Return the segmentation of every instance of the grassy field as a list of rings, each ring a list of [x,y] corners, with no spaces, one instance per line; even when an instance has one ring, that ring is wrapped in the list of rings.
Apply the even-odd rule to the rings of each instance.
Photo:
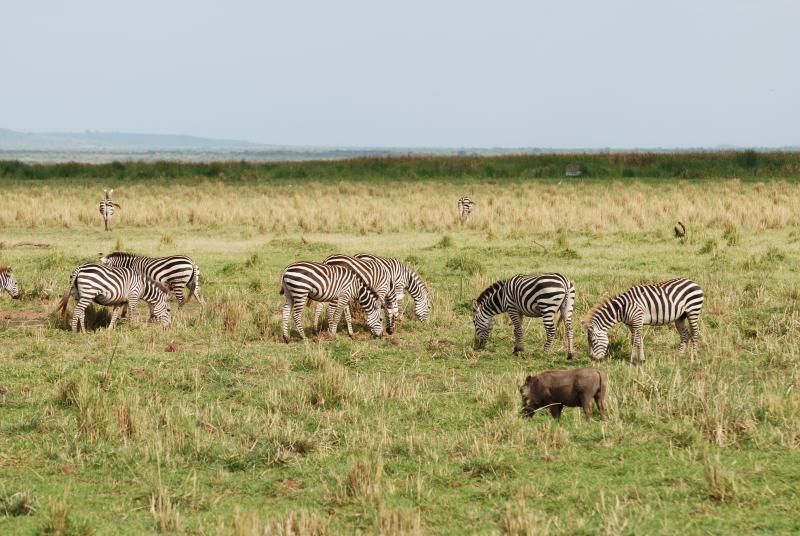
[[[668,534],[791,533],[800,531],[800,385],[800,186],[792,167],[773,177],[690,179],[619,178],[614,180],[471,176],[458,173],[439,179],[348,176],[344,163],[329,163],[341,172],[313,173],[326,164],[316,162],[306,176],[131,178],[97,172],[63,178],[4,178],[0,218],[0,265],[12,265],[25,296],[16,302],[0,294],[0,533],[97,534],[168,532],[199,534]],[[600,298],[639,283],[688,275],[706,292],[698,362],[678,358],[675,328],[650,328],[645,331],[646,364],[630,367],[628,330],[615,328],[609,357],[599,364],[610,378],[606,420],[586,423],[578,410],[566,410],[560,423],[544,415],[523,419],[517,389],[527,374],[551,368],[590,366],[584,330],[576,326],[577,359],[567,363],[561,331],[553,354],[543,354],[544,332],[539,319],[525,321],[526,352],[514,357],[511,325],[500,317],[485,350],[473,351],[470,301],[490,282],[513,274],[560,271],[576,282],[578,318]],[[291,261],[363,251],[396,256],[415,266],[434,292],[431,323],[418,324],[409,308],[396,334],[373,341],[360,325],[355,339],[280,342],[279,272]],[[116,330],[73,335],[52,312],[74,266],[116,248],[154,255],[184,252],[200,262],[205,309],[191,300],[168,330],[124,323]],[[105,233],[96,207],[105,186],[113,186],[121,210],[113,233]],[[478,202],[474,218],[460,226],[454,204],[464,192]],[[671,233],[677,219],[687,224],[688,237],[676,240]]]

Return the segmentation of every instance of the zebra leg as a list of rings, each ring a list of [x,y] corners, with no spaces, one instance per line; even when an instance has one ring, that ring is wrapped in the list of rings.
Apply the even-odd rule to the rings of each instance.
[[[699,334],[699,329],[698,322],[699,318],[698,314],[693,314],[688,318],[689,324],[690,353],[690,359],[693,363],[697,357],[697,341]]]
[[[680,336],[679,355],[683,355],[686,349],[686,345],[689,338],[689,331],[686,325],[685,317],[680,317],[675,322],[675,326]]]
[[[387,327],[386,329],[387,333],[391,335],[395,329],[395,322],[397,318],[397,303],[394,295],[390,295],[386,297],[386,307]]]
[[[568,295],[565,299],[561,309],[561,317],[564,322],[568,348],[567,359],[572,359],[574,356],[573,331],[573,312],[571,300]]]
[[[285,343],[288,343],[290,339],[289,336],[289,331],[288,327],[290,312],[290,305],[288,301],[283,307],[282,314],[282,332],[283,338]]]
[[[302,314],[305,307],[306,299],[300,299],[298,300],[294,300],[292,304],[292,314],[295,324],[295,326],[299,333],[301,339],[305,340],[306,338],[304,330],[302,323]]]
[[[544,328],[546,332],[546,342],[544,348],[544,353],[549,353],[551,352],[556,332],[555,321],[555,313],[550,313],[543,316],[543,320]]]
[[[112,315],[110,323],[107,330],[113,330],[119,317],[125,306],[121,305],[115,305],[112,310]]]
[[[348,302],[350,301],[346,298],[341,296],[337,299],[334,311],[332,317],[329,321],[329,334],[334,338],[344,309],[348,309],[349,307]]]
[[[317,302],[315,309],[312,329],[312,333],[316,335],[319,331],[319,319],[320,319],[325,306],[325,304],[321,302]]]
[[[71,328],[73,332],[77,332],[80,323],[80,330],[83,334],[85,331],[85,323],[84,319],[85,315],[85,310],[91,302],[91,299],[81,298],[76,305],[73,315],[71,323]]]
[[[519,312],[514,309],[508,309],[508,315],[512,322],[514,327],[514,332],[515,344],[513,353],[517,354],[524,351],[523,338],[522,318]]]
[[[131,325],[135,323],[137,316],[137,308],[139,297],[133,297],[128,299],[129,320]]]
[[[348,334],[350,338],[354,338],[354,334],[352,326],[352,317],[350,309],[349,305],[344,309],[344,313]]]
[[[636,364],[637,356],[641,342],[641,327],[631,327],[631,347],[630,364]]]
[[[172,291],[175,295],[179,305],[179,307],[183,307],[183,306],[186,302],[186,298],[184,295],[184,288],[179,286],[177,286],[171,289]]]

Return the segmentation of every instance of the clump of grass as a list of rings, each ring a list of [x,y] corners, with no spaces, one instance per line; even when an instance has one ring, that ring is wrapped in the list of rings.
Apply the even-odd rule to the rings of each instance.
[[[317,514],[304,509],[291,512],[283,519],[273,519],[264,523],[260,521],[257,513],[241,514],[237,508],[234,514],[233,525],[232,529],[235,536],[328,536],[333,533],[328,529],[327,522]]]
[[[244,264],[246,268],[252,268],[259,265],[261,263],[261,259],[258,253],[254,252],[249,255],[246,260]]]
[[[432,247],[435,248],[449,248],[453,246],[453,240],[449,235],[445,235]]]
[[[181,530],[181,516],[168,490],[163,486],[159,486],[155,492],[151,493],[150,500],[150,512],[156,524],[158,531],[162,533],[177,532]]]
[[[70,509],[65,500],[57,500],[50,505],[49,516],[45,524],[41,530],[41,534],[49,536],[93,536],[94,530],[84,521],[76,521],[72,518]]]
[[[38,509],[38,501],[28,491],[21,491],[8,495],[4,492],[0,492],[0,516],[24,516],[33,515]]]
[[[729,502],[735,497],[737,490],[737,486],[734,473],[723,466],[720,461],[719,456],[712,458],[707,457],[705,461],[705,476],[708,492],[708,497],[713,501],[719,503],[725,503]]]
[[[406,510],[399,509],[387,510],[379,508],[376,530],[377,534],[399,536],[414,536],[423,534],[421,521],[419,513],[416,513]]]
[[[173,236],[169,233],[165,233],[161,235],[159,242],[160,246],[165,247],[174,245],[175,241]]]
[[[499,524],[502,534],[513,536],[547,536],[550,532],[550,528],[551,524],[547,518],[539,514],[524,501],[507,502],[500,517]]]
[[[731,222],[727,222],[724,229],[723,236],[728,246],[731,247],[736,246],[740,241],[740,234],[738,228]]]
[[[386,491],[383,480],[384,478],[384,469],[382,457],[375,460],[360,459],[353,462],[348,472],[345,483],[345,489],[346,497],[352,500],[373,502],[380,501],[383,497]]]
[[[449,258],[445,265],[447,268],[455,272],[458,272],[470,276],[483,273],[484,271],[484,266],[479,261],[464,254]]]
[[[706,254],[715,253],[718,249],[719,245],[716,239],[712,238],[708,238],[698,252],[700,254]]]

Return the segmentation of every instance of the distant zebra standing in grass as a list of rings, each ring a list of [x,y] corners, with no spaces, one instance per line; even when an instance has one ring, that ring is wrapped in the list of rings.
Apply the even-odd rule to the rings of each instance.
[[[588,314],[583,324],[586,327],[591,358],[597,360],[604,358],[608,347],[608,330],[617,323],[621,322],[628,326],[631,333],[632,346],[630,360],[633,365],[638,350],[639,360],[644,361],[642,330],[643,325],[662,325],[674,322],[680,336],[679,354],[685,353],[687,340],[690,344],[690,357],[693,362],[697,355],[696,342],[698,335],[698,322],[704,299],[704,292],[694,281],[684,278],[677,278],[656,284],[635,286],[614,297],[601,300]]]
[[[428,322],[432,304],[427,286],[420,276],[410,266],[396,258],[380,257],[362,253],[354,256],[358,258],[378,262],[383,265],[393,278],[395,294],[395,306],[391,313],[396,319],[400,317],[401,303],[404,297],[404,290],[408,290],[415,303],[414,309],[418,320],[424,323]]]
[[[469,197],[463,195],[458,201],[458,210],[462,223],[467,221],[467,220],[471,214],[475,204]]]
[[[201,305],[205,303],[200,294],[199,280],[200,272],[198,265],[188,256],[179,255],[157,258],[146,257],[124,252],[114,252],[106,256],[101,257],[101,262],[108,267],[119,268],[131,268],[141,272],[148,277],[165,285],[175,294],[180,306],[185,305],[193,294]],[[188,288],[191,291],[184,296],[184,288]]]
[[[380,263],[340,254],[333,254],[323,260],[323,264],[341,266],[348,268],[356,273],[386,306],[387,326],[387,333],[392,334],[394,330],[394,318],[391,312],[396,309],[395,298],[394,280],[388,270]],[[317,332],[320,318],[325,304],[317,299],[313,323],[313,332]],[[350,323],[348,320],[348,335],[353,335]],[[347,304],[346,319],[352,316]]]
[[[74,333],[80,325],[81,332],[85,332],[85,310],[92,301],[102,305],[114,307],[108,329],[113,329],[120,314],[126,308],[130,311],[131,321],[135,320],[138,301],[143,298],[150,306],[150,318],[157,320],[165,327],[170,325],[169,291],[167,287],[132,269],[124,268],[108,268],[99,264],[84,264],[72,272],[69,290],[62,296],[57,310],[65,316],[70,295],[77,301],[70,326]]]
[[[286,302],[283,309],[282,322],[282,332],[285,343],[290,341],[288,324],[290,313],[302,340],[306,338],[302,324],[302,313],[308,299],[320,302],[334,302],[334,310],[330,320],[328,330],[331,336],[335,335],[343,311],[349,328],[348,333],[352,335],[352,320],[347,306],[351,298],[357,298],[365,311],[368,326],[372,334],[377,337],[382,336],[383,328],[381,313],[381,303],[376,293],[352,270],[343,266],[301,261],[291,264],[285,268],[280,277],[280,294],[285,296]]]
[[[10,267],[0,267],[0,290],[4,290],[9,294],[12,299],[19,299],[20,293],[16,279]]]
[[[523,337],[522,322],[524,316],[542,317],[546,334],[545,352],[550,352],[556,332],[555,314],[560,311],[560,319],[565,323],[568,348],[567,358],[571,359],[574,355],[572,318],[575,295],[574,283],[561,274],[552,273],[536,276],[518,275],[506,280],[496,282],[482,292],[473,304],[475,331],[475,349],[482,348],[491,331],[494,316],[504,312],[508,314],[514,326],[515,345],[514,354],[523,351]]]
[[[106,231],[112,231],[112,218],[115,212],[115,208],[122,208],[112,200],[113,189],[104,189],[104,199],[98,204],[99,211],[103,219]]]

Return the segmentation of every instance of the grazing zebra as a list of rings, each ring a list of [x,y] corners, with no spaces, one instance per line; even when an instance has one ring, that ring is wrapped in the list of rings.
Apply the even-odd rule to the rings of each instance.
[[[383,326],[381,315],[381,304],[376,292],[367,286],[357,273],[343,266],[301,261],[291,264],[285,268],[280,277],[280,294],[285,296],[286,302],[283,309],[282,324],[284,341],[288,343],[290,339],[288,326],[290,311],[301,339],[306,339],[302,324],[302,313],[308,299],[323,302],[335,302],[334,311],[328,328],[331,336],[335,335],[343,311],[347,324],[348,334],[352,335],[352,323],[348,306],[349,300],[356,297],[366,313],[367,325],[374,336],[378,337],[382,336]]]
[[[472,211],[475,204],[470,198],[466,196],[462,196],[458,201],[458,211],[462,222],[466,222],[470,215]]]
[[[684,354],[686,347],[686,342],[690,341],[690,356],[693,362],[697,355],[696,344],[698,333],[698,321],[704,300],[703,290],[692,280],[684,278],[677,278],[656,284],[635,286],[614,297],[603,299],[588,313],[587,318],[582,324],[586,327],[591,359],[598,360],[604,358],[608,345],[608,330],[619,321],[626,324],[631,332],[632,345],[630,361],[633,365],[638,350],[639,360],[644,361],[642,330],[643,325],[662,325],[674,322],[680,336],[679,354]]]
[[[135,320],[138,301],[143,298],[150,306],[150,318],[158,321],[165,327],[170,325],[169,291],[167,287],[135,270],[127,268],[109,268],[100,264],[84,264],[72,272],[69,290],[62,296],[57,309],[64,316],[70,296],[74,297],[77,303],[72,317],[71,328],[74,333],[80,325],[81,332],[85,332],[85,310],[92,301],[102,305],[114,307],[108,329],[113,329],[120,314],[126,307],[130,312],[131,321]]]
[[[420,276],[410,267],[398,259],[381,257],[361,253],[355,255],[356,258],[378,262],[383,265],[393,278],[395,291],[395,307],[391,314],[396,318],[400,318],[401,304],[404,297],[404,290],[408,291],[415,303],[415,314],[421,322],[426,323],[429,319],[432,304],[427,286]]]
[[[560,311],[560,319],[565,322],[568,347],[567,359],[571,359],[574,354],[572,317],[575,294],[574,284],[561,274],[553,273],[536,276],[518,275],[506,280],[496,282],[482,292],[473,304],[475,331],[475,349],[482,348],[491,331],[494,316],[506,311],[514,326],[515,345],[514,354],[523,351],[523,335],[522,324],[523,316],[542,317],[546,334],[545,352],[550,352],[556,332],[555,314]]]
[[[146,257],[124,252],[115,252],[101,258],[101,262],[108,267],[121,268],[131,268],[140,272],[149,278],[164,284],[175,294],[180,306],[184,306],[194,294],[199,303],[204,304],[204,300],[200,294],[199,280],[200,272],[198,265],[189,257],[180,255],[157,258]],[[184,287],[191,291],[184,296]]]
[[[392,334],[394,330],[394,318],[391,312],[396,309],[395,298],[394,280],[382,264],[374,261],[369,261],[346,255],[334,254],[323,260],[323,264],[330,265],[342,266],[353,271],[366,283],[368,287],[374,290],[380,300],[386,304],[387,328],[387,333]],[[326,303],[318,300],[314,313],[313,332],[317,332],[320,318]],[[351,316],[347,305],[348,310],[346,314]],[[336,301],[335,297],[330,301]]]
[[[20,295],[19,287],[10,267],[0,267],[0,290],[5,290],[10,295],[12,299],[19,299]]]
[[[104,199],[99,203],[98,208],[103,219],[106,231],[112,231],[112,218],[115,212],[115,208],[122,208],[112,200],[113,189],[104,189]]]

